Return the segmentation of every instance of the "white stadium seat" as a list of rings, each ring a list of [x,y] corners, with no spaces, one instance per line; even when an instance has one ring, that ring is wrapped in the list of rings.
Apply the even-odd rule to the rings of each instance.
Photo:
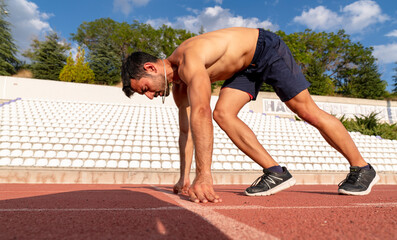
[[[180,162],[176,161],[172,162],[172,168],[177,169],[181,168],[180,167]]]
[[[84,164],[84,162],[80,159],[76,159],[78,160],[73,160],[72,163],[72,167],[76,167],[79,168],[83,166]]]
[[[59,159],[52,159],[50,160],[49,161],[49,162],[47,166],[50,167],[57,167],[61,164],[60,163]],[[24,165],[25,165],[27,161],[26,159]]]
[[[62,159],[60,165],[60,167],[70,167],[72,165],[72,161],[69,159]]]
[[[140,166],[140,162],[138,161],[130,161],[129,164],[129,168],[139,168]]]
[[[219,170],[223,169],[223,167],[221,163],[219,162],[213,162],[212,167],[214,169]]]
[[[23,166],[29,167],[31,166],[35,166],[36,160],[33,158],[28,158],[26,159],[25,159],[22,165]]]
[[[117,165],[118,168],[128,168],[129,165],[128,161],[122,160],[118,162]]]
[[[23,163],[23,158],[15,158],[11,160],[10,166],[21,166]]]
[[[107,160],[106,167],[109,168],[117,168],[118,164],[118,162],[114,160],[109,160],[108,162]]]
[[[85,160],[83,166],[83,167],[92,168],[95,166],[95,161],[91,159],[87,159],[89,160]]]
[[[2,149],[4,150],[0,150],[0,157],[9,157],[11,155],[11,151],[7,149]]]
[[[180,168],[178,110],[173,106],[147,106],[130,104],[104,103],[95,103],[71,101],[21,99],[0,108],[0,166],[24,167],[83,168],[93,168],[176,169]],[[267,150],[279,163],[287,166],[289,170],[324,171],[334,171],[345,172],[349,170],[346,159],[326,143],[317,130],[306,123],[253,112],[240,112],[239,116],[257,135],[259,140]],[[258,171],[263,169],[237,148],[218,125],[214,121],[214,130],[213,169],[220,171]],[[368,158],[378,171],[397,172],[397,141],[380,139],[356,133],[350,133],[365,158]],[[194,161],[191,169],[195,168]]]
[[[36,162],[36,166],[41,167],[43,167],[47,165],[48,164],[48,160],[46,159],[40,158],[42,159],[38,159]]]
[[[156,169],[161,168],[161,162],[159,161],[152,161],[151,164],[151,168],[152,168]]]
[[[146,161],[141,161],[140,163],[140,167],[143,168],[150,168],[151,166],[150,161],[148,161],[144,160]]]
[[[172,163],[169,161],[162,161],[161,166],[161,168],[166,169],[172,168]]]

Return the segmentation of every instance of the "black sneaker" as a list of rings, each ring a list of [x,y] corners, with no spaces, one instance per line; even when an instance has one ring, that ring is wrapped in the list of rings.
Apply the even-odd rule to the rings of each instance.
[[[350,167],[350,172],[347,176],[345,180],[342,181],[339,185],[338,194],[355,195],[366,195],[370,193],[373,185],[377,183],[380,179],[373,167],[369,164],[370,169],[362,169],[359,167]]]
[[[264,174],[255,181],[250,187],[246,189],[245,194],[249,196],[267,196],[278,192],[288,188],[294,185],[296,181],[285,167],[281,167],[283,168],[283,173],[272,172],[267,169],[263,169]]]

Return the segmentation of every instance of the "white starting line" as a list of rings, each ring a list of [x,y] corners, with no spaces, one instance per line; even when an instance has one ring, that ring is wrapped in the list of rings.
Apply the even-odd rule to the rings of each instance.
[[[207,211],[214,210],[277,210],[304,209],[326,209],[333,208],[331,209],[344,208],[356,208],[379,207],[397,207],[397,202],[371,203],[353,203],[350,205],[343,205],[331,206],[333,205],[323,206],[278,206],[268,207],[256,205],[242,206],[235,206],[231,205],[227,206],[209,206],[210,202],[209,204],[203,206],[198,204],[185,201],[186,200],[175,199],[174,195],[169,194],[171,198],[183,207],[177,206],[158,207],[152,208],[11,208],[7,209],[7,208],[0,209],[0,212],[35,212],[56,211],[60,212],[85,211],[163,211],[186,210],[192,210],[196,211],[203,210]]]
[[[56,211],[61,212],[63,211],[67,212],[74,211],[158,211],[191,210],[197,211],[202,210],[208,211],[213,210],[277,210],[304,209],[326,209],[333,208],[331,209],[344,208],[355,208],[378,207],[397,207],[397,202],[369,203],[353,203],[350,205],[343,205],[331,206],[333,205],[323,206],[278,206],[268,207],[256,205],[242,206],[235,206],[231,205],[227,206],[209,206],[210,202],[206,205],[201,205],[194,203],[188,202],[184,200],[178,199],[176,195],[172,195],[158,189],[160,191],[166,194],[183,207],[177,206],[158,207],[150,208],[20,208],[0,209],[0,212],[35,212]]]

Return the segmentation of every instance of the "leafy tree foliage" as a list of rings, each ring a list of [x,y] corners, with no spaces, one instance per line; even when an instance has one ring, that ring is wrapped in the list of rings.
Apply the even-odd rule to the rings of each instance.
[[[375,99],[383,96],[386,92],[385,90],[387,83],[380,79],[381,74],[378,72],[378,68],[376,64],[376,58],[372,54],[373,49],[364,47],[359,43],[351,43],[346,49],[347,55],[344,57],[344,62],[340,62],[338,74],[336,78],[338,89],[336,90],[344,95],[361,98],[370,98]]]
[[[331,79],[325,72],[324,66],[319,62],[314,61],[309,64],[306,74],[306,79],[312,84],[310,85],[309,90],[312,94],[317,95],[334,95],[334,85],[332,80]]]
[[[55,31],[47,35],[45,41],[39,41],[38,39],[34,39],[31,45],[31,49],[27,50],[23,55],[31,59],[32,63],[30,67],[35,78],[44,79],[55,80],[59,80],[59,75],[61,71],[66,63],[67,56],[66,51],[70,49],[70,44],[68,44],[64,41],[61,42],[59,37]]]
[[[156,30],[152,26],[134,21],[131,25],[125,22],[120,23],[108,18],[102,18],[91,22],[85,22],[79,26],[77,33],[72,34],[72,39],[89,50],[88,55],[88,61],[95,74],[95,83],[112,85],[120,81],[120,69],[122,61],[132,52],[137,51],[144,51],[158,57],[163,58],[171,54],[176,47],[183,41],[195,35],[184,30],[174,29],[165,25]]]
[[[76,79],[75,62],[72,56],[72,55],[71,51],[66,61],[66,64],[61,71],[59,76],[59,80],[68,82],[72,82]]]
[[[67,59],[67,63],[62,70],[60,74],[59,79],[62,81],[72,82],[85,83],[94,83],[95,74],[94,74],[93,70],[91,70],[87,62],[85,62],[85,50],[79,47],[78,52],[76,56],[76,61],[73,60],[71,52]]]
[[[6,21],[6,17],[8,13],[6,6],[3,0],[0,0],[0,75],[6,75],[6,76],[14,74],[16,71],[15,67],[20,63],[16,56],[17,49],[11,34],[9,22]]]

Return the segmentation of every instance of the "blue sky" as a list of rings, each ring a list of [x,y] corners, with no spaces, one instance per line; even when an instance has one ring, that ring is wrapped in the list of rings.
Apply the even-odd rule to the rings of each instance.
[[[75,33],[79,25],[84,21],[92,21],[99,18],[111,18],[120,22],[125,21],[131,23],[134,19],[157,27],[165,23],[176,28],[183,28],[196,33],[202,25],[206,31],[235,26],[261,27],[273,30],[282,30],[288,33],[302,31],[308,28],[318,31],[330,32],[345,29],[353,41],[358,41],[367,47],[374,47],[374,54],[378,59],[379,70],[382,74],[382,79],[389,83],[387,90],[391,90],[392,77],[395,73],[392,68],[397,67],[397,2],[393,0],[359,0],[355,1],[339,0],[256,0],[246,1],[230,0],[74,0],[4,0],[8,6],[9,20],[12,25],[12,34],[21,51],[27,49],[33,37],[43,38],[45,34],[52,30],[56,31],[76,48],[78,46],[70,41],[70,34]]]

